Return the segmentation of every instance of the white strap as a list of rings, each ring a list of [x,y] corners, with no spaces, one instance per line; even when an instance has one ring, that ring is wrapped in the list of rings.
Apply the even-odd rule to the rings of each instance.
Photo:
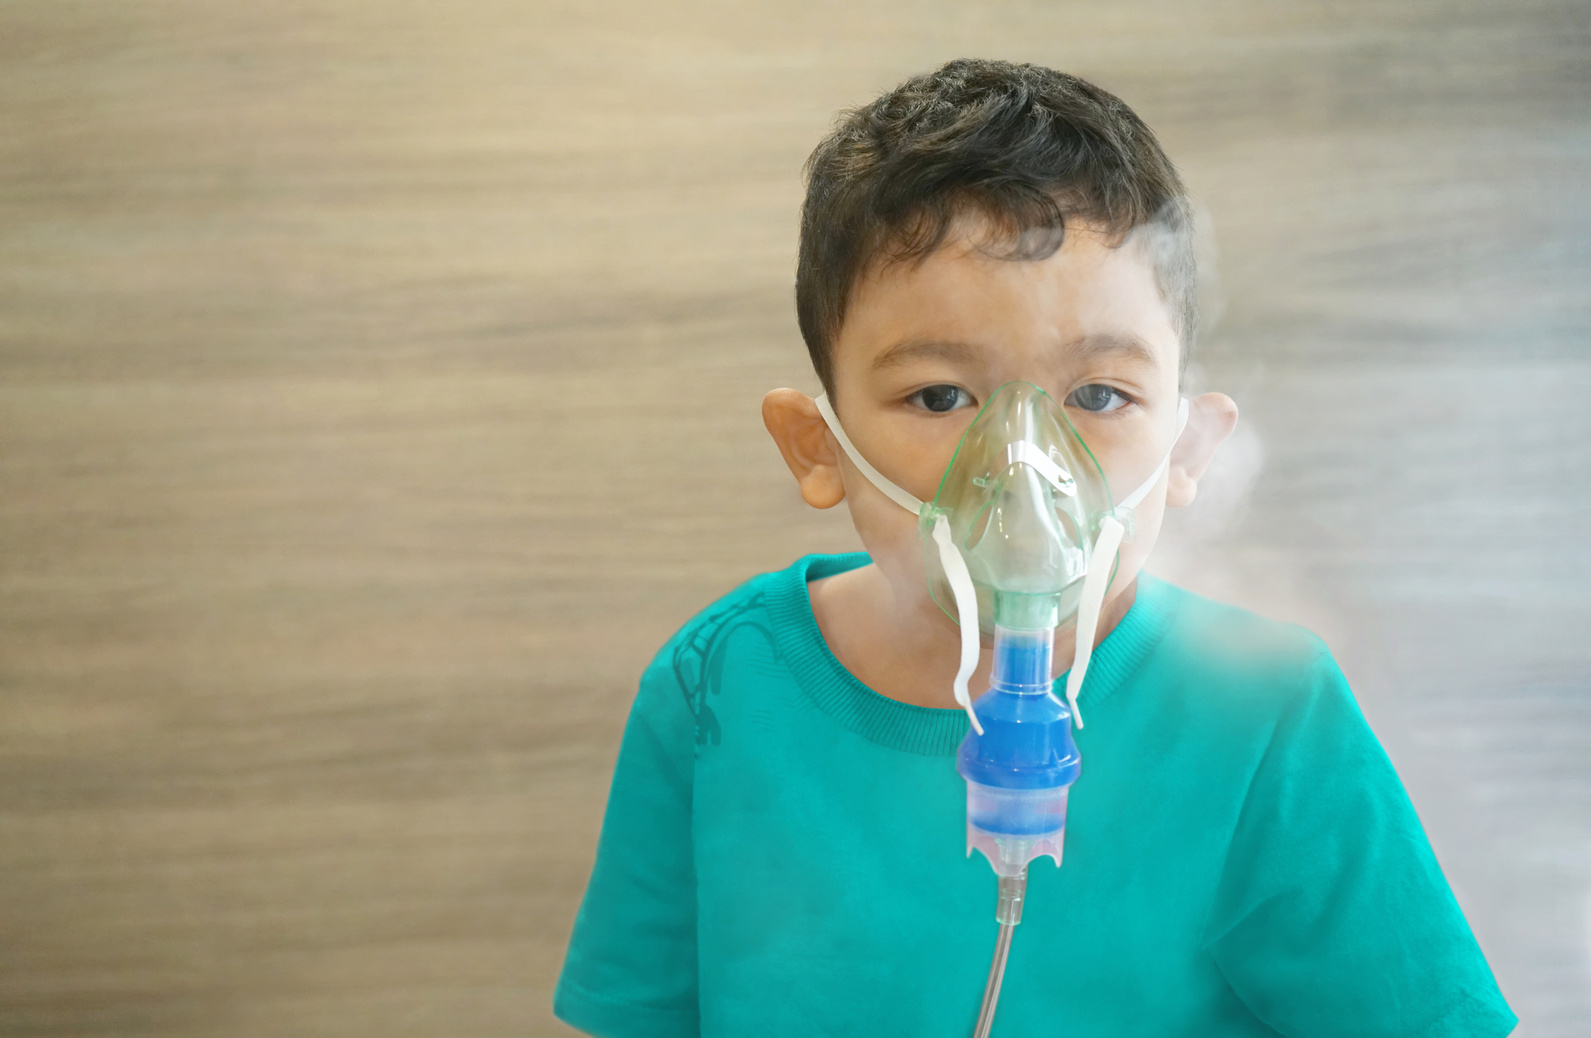
[[[814,400],[828,427],[852,462],[875,487],[902,507],[915,515],[920,513],[923,503],[885,477],[868,462],[854,446],[844,431],[825,394],[821,394]]]
[[[851,461],[879,490],[913,514],[921,513],[922,502],[885,477],[864,458],[848,437],[825,394],[820,394],[815,401],[824,420]],[[1007,459],[1009,464],[1026,463],[1033,467],[1058,490],[1069,495],[1075,494],[1075,483],[1067,473],[1029,441],[1019,441],[1007,447]],[[1172,451],[1186,427],[1190,405],[1185,397],[1179,400],[1177,430],[1160,463],[1147,480],[1118,504],[1119,509],[1132,509],[1142,502],[1166,471]]]
[[[954,544],[948,519],[942,514],[935,517],[933,537],[938,547],[943,568],[948,578],[957,608],[961,640],[960,664],[953,685],[953,691],[957,702],[966,712],[974,729],[979,735],[983,735],[983,728],[972,707],[968,682],[979,661],[980,650],[979,623],[975,589],[964,559]]]
[[[1114,569],[1117,552],[1125,533],[1125,526],[1114,516],[1107,516],[1101,522],[1101,528],[1093,550],[1081,594],[1075,631],[1076,639],[1073,662],[1067,677],[1066,695],[1077,728],[1084,728],[1077,701],[1091,659],[1100,611]],[[1118,514],[1135,509],[1159,481],[1167,470],[1171,454],[1185,429],[1189,415],[1189,403],[1186,397],[1180,399],[1176,432],[1160,463],[1148,479],[1116,506]]]
[[[1106,516],[1101,522],[1101,529],[1093,550],[1081,594],[1075,632],[1076,639],[1073,662],[1067,677],[1066,694],[1077,729],[1084,725],[1077,705],[1077,697],[1081,689],[1094,646],[1094,639],[1104,596],[1112,575],[1116,555],[1124,533],[1124,526],[1113,517]]]
[[[1117,505],[1119,509],[1131,510],[1140,504],[1161,478],[1167,469],[1170,457],[1186,426],[1189,414],[1189,403],[1186,397],[1180,398],[1176,432],[1161,462],[1147,480]]]
[[[975,587],[964,559],[954,544],[947,516],[938,515],[933,528],[933,537],[956,604],[961,638],[959,667],[953,685],[953,693],[957,702],[966,712],[975,731],[982,736],[983,728],[972,707],[968,683],[979,662],[981,648]],[[886,478],[861,456],[844,431],[825,394],[820,394],[815,401],[830,430],[853,463],[881,492],[913,514],[920,514],[923,503]]]

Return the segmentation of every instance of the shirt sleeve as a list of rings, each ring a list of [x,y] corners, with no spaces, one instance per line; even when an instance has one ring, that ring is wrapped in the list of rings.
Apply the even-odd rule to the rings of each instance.
[[[1433,855],[1420,823],[1390,762],[1362,716],[1338,667],[1321,645],[1304,688],[1283,709],[1252,780],[1235,829],[1206,932],[1206,943],[1234,991],[1256,1015],[1284,1035],[1314,1038],[1334,1037],[1502,1038],[1518,1023],[1510,1011]]]
[[[696,719],[674,673],[667,646],[644,675],[622,739],[591,878],[579,911],[554,999],[554,1014],[572,1026],[600,1038],[668,1038],[698,1035],[695,873],[691,838]]]

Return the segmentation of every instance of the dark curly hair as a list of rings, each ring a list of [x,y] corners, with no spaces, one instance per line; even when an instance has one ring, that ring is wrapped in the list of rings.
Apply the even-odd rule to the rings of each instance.
[[[1191,211],[1181,179],[1149,128],[1117,97],[1075,76],[1035,65],[959,59],[908,81],[866,106],[845,112],[808,159],[796,282],[797,320],[823,388],[833,395],[831,352],[856,281],[875,261],[918,261],[942,245],[956,216],[975,210],[991,220],[1010,259],[1043,259],[1061,247],[1068,217],[1104,225],[1118,246],[1138,229],[1148,230],[1149,255],[1181,341],[1184,362],[1195,334],[1197,297]]]

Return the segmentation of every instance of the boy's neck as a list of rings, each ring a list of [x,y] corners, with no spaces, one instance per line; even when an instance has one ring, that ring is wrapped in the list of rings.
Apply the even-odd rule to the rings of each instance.
[[[904,608],[878,566],[871,564],[808,583],[808,590],[816,622],[829,650],[854,677],[877,693],[907,704],[936,708],[958,708],[951,691],[959,660],[959,634],[955,624],[930,603],[916,602]],[[1106,598],[1095,635],[1096,646],[1116,627],[1133,604],[1136,594],[1136,577],[1126,587]],[[1075,646],[1073,627],[1057,631],[1055,643],[1055,677],[1069,669]],[[985,651],[968,685],[975,698],[988,688],[992,663],[991,653]]]

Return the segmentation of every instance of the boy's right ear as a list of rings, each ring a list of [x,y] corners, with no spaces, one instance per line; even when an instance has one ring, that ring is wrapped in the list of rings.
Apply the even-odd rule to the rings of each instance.
[[[824,509],[832,507],[844,500],[845,492],[839,465],[838,448],[813,398],[794,389],[782,388],[770,391],[763,400],[762,414],[765,425],[798,483],[803,499],[814,507]]]

